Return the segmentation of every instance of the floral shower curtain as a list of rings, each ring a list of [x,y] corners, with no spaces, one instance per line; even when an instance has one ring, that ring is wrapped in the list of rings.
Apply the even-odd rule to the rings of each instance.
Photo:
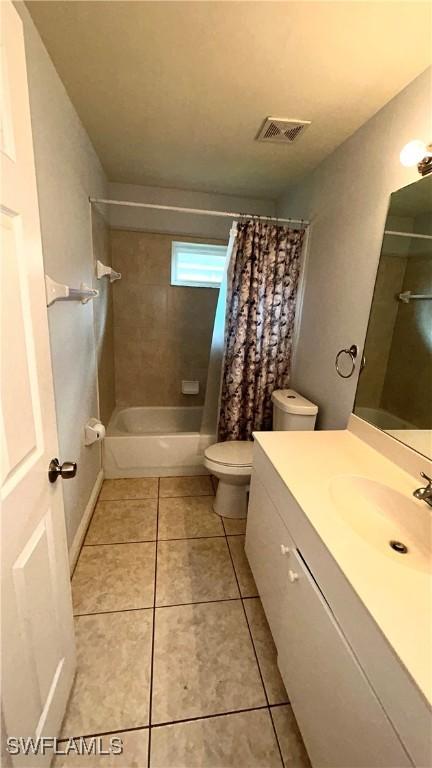
[[[305,230],[295,230],[285,226],[278,226],[266,221],[250,219],[239,222],[228,277],[228,287],[225,344],[219,424],[219,440],[250,440],[254,430],[267,430],[271,428],[272,412],[271,393],[276,389],[287,387],[289,378],[301,250]]]

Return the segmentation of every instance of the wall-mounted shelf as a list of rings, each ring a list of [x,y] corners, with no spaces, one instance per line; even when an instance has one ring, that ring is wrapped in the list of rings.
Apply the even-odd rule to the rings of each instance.
[[[81,284],[80,288],[72,288],[67,285],[55,281],[47,275],[45,275],[47,306],[49,306],[58,301],[81,301],[83,304],[99,296],[99,291],[90,287],[83,283]]]
[[[99,260],[97,260],[96,265],[96,270],[97,278],[100,279],[105,276],[109,277],[111,283],[117,280],[121,279],[121,273],[117,272],[110,266],[105,265]]]

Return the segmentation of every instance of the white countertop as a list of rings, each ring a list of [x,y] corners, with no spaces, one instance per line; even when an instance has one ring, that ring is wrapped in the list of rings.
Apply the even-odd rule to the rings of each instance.
[[[401,565],[397,559],[400,555],[390,556],[369,544],[340,516],[330,491],[330,483],[336,476],[345,475],[367,478],[390,487],[407,497],[432,519],[430,506],[412,496],[413,490],[420,485],[419,479],[410,475],[348,430],[343,431],[267,432],[255,433],[255,438],[311,523],[359,597],[428,701],[432,704],[432,573]]]

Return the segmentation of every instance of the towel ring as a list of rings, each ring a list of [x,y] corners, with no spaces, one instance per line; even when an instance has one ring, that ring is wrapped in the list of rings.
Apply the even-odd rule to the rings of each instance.
[[[358,353],[358,349],[357,345],[351,345],[350,349],[342,349],[338,352],[336,356],[335,363],[336,370],[339,376],[345,379],[349,378],[353,375],[355,368],[355,363]],[[346,374],[341,372],[339,365],[339,359],[342,354],[348,355],[351,359],[352,366],[350,371]]]

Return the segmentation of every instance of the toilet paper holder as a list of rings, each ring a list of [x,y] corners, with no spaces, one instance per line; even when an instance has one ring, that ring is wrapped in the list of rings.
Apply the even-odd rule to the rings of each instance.
[[[89,446],[96,442],[104,439],[105,435],[105,426],[96,418],[91,418],[85,426],[84,431],[84,445]]]

